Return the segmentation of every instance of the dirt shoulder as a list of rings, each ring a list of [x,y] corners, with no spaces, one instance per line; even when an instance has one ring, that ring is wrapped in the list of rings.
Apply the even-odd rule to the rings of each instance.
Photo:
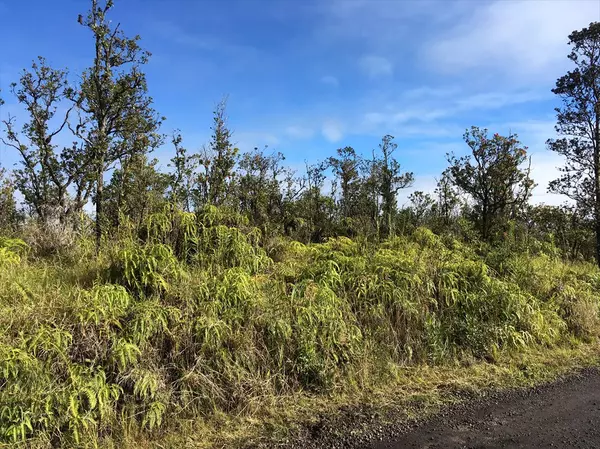
[[[343,410],[335,418],[327,417],[317,421],[292,447],[319,448],[368,448],[372,449],[453,448],[600,448],[600,369],[589,368],[563,377],[556,381],[533,388],[488,393],[480,397],[468,398],[458,405],[443,408],[440,412],[426,419],[419,419],[400,414],[394,419],[390,410],[384,412],[370,407],[354,407]]]
[[[590,369],[552,384],[529,390],[507,393],[475,404],[465,404],[459,409],[438,415],[397,438],[371,445],[372,449],[448,448],[600,448],[600,372],[596,369]]]

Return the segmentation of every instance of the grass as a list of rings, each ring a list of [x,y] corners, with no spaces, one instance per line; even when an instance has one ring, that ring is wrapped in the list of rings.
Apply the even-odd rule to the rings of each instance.
[[[296,424],[309,423],[316,413],[335,414],[343,405],[370,404],[377,408],[395,407],[410,417],[418,403],[419,414],[459,397],[450,392],[522,385],[546,380],[568,369],[595,363],[599,325],[600,271],[592,264],[564,262],[550,245],[534,241],[523,247],[512,242],[493,248],[436,235],[426,228],[375,245],[340,237],[314,246],[280,239],[266,241],[242,217],[211,207],[196,215],[177,211],[151,216],[140,229],[124,227],[98,258],[92,257],[89,241],[82,239],[74,248],[54,259],[36,258],[20,240],[0,240],[0,443],[34,447],[182,447],[230,447],[291,437]]]
[[[174,448],[183,447],[206,448],[255,447],[277,447],[299,438],[303,431],[323,417],[333,422],[349,410],[356,415],[356,426],[350,430],[343,424],[337,430],[346,434],[350,432],[357,436],[369,430],[369,423],[379,426],[409,422],[436,413],[440,408],[487,395],[491,392],[512,389],[527,388],[546,383],[584,368],[598,365],[600,361],[600,346],[596,342],[552,349],[532,349],[516,354],[503,356],[494,363],[479,362],[454,366],[433,366],[425,365],[397,368],[393,380],[370,386],[360,391],[354,390],[323,396],[300,393],[277,398],[258,414],[251,416],[235,416],[219,414],[201,422],[193,421],[178,422],[176,427],[167,429],[159,438],[150,440],[139,435],[132,436],[123,447],[151,447]]]

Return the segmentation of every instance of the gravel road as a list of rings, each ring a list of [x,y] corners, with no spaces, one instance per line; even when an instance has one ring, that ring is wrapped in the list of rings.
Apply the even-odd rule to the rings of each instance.
[[[364,446],[375,449],[448,448],[579,448],[600,448],[600,373],[595,370],[587,370],[579,374],[555,383],[531,390],[509,393],[490,400],[464,406],[459,409],[439,415],[426,422],[420,424],[398,437]]]
[[[310,448],[317,449],[467,449],[525,448],[532,449],[572,448],[577,449],[600,448],[600,370],[590,368],[536,388],[487,393],[485,397],[477,399],[467,399],[458,406],[443,409],[440,413],[424,420],[408,421],[399,410],[396,417],[387,414],[384,419],[380,411],[368,406],[350,408],[334,418],[323,417],[296,441],[283,447],[290,449]]]

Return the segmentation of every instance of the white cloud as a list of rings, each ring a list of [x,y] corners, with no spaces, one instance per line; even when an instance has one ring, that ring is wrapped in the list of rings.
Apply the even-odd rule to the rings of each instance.
[[[512,132],[514,134],[518,134],[520,141],[531,148],[531,152],[540,152],[546,148],[546,141],[550,138],[556,137],[555,125],[556,121],[550,117],[546,120],[531,120],[519,122],[508,122],[494,128],[497,132],[504,133]]]
[[[455,88],[442,88],[438,89],[422,87],[402,93],[399,99],[382,106],[378,109],[372,109],[362,114],[361,123],[368,128],[391,128],[411,123],[438,123],[443,119],[456,119],[465,114],[475,112],[500,110],[509,106],[515,106],[546,99],[548,95],[535,90],[501,91],[470,93],[464,90]]]
[[[492,68],[507,74],[524,75],[537,75],[542,74],[566,61],[568,35],[574,30],[588,25],[599,13],[597,1],[584,0],[522,0],[512,1],[498,0],[493,2],[473,2],[468,16],[463,16],[456,26],[447,33],[435,36],[425,49],[425,56],[434,67],[441,71],[460,71],[478,68]],[[555,78],[552,72],[550,79]]]
[[[235,132],[234,139],[235,145],[242,151],[248,151],[256,147],[261,148],[266,145],[269,146],[274,146],[280,144],[280,139],[276,135],[266,132],[243,131],[241,132]]]
[[[338,87],[339,85],[339,81],[336,77],[329,75],[325,76],[323,76],[320,81],[321,81],[321,83],[335,87]]]
[[[329,141],[334,143],[340,141],[343,137],[344,134],[342,125],[337,121],[333,120],[328,120],[323,124],[322,131],[323,136]]]
[[[285,128],[285,134],[293,138],[300,139],[305,139],[310,138],[314,135],[314,131],[312,128],[306,127],[299,125],[290,125]]]
[[[269,59],[267,55],[263,50],[251,45],[237,42],[227,34],[210,35],[196,29],[184,26],[171,21],[158,20],[151,23],[150,28],[157,37],[178,48],[199,53],[193,60],[177,58],[169,51],[161,50],[153,52],[152,61],[159,61],[164,65],[169,65],[172,73],[180,79],[186,79],[191,81],[190,77],[197,81],[198,72],[217,73],[221,71],[242,71],[248,68],[263,67],[268,63]],[[221,56],[224,62],[219,62],[215,55]],[[184,69],[173,69],[180,64]],[[192,62],[194,69],[190,69]]]
[[[456,106],[459,111],[465,111],[479,109],[499,109],[508,106],[528,103],[543,100],[549,97],[549,93],[531,89],[523,91],[507,91],[487,92],[471,95],[467,95],[460,97],[456,100]]]
[[[374,55],[366,55],[361,57],[359,61],[359,65],[361,69],[365,74],[371,78],[378,78],[387,76],[391,76],[393,73],[393,64],[387,59],[383,57]]]
[[[393,0],[385,1],[361,0],[328,0],[317,2],[316,9],[324,19],[317,30],[317,41],[326,41],[333,40],[356,44],[373,52],[384,50],[390,51],[399,50],[398,42],[410,42],[414,37],[414,24],[422,21],[425,26],[438,27],[442,21],[449,20],[456,15],[456,10],[460,8],[459,2],[444,0],[430,0],[408,1]]]
[[[425,99],[435,99],[437,100],[450,97],[461,94],[461,89],[456,86],[426,86],[426,85],[409,89],[403,92],[402,97],[407,100],[416,101],[422,101]]]

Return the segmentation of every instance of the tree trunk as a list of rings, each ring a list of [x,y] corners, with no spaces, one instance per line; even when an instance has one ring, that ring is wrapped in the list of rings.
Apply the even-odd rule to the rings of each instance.
[[[129,173],[130,162],[127,158],[121,163],[122,167],[121,173],[122,171],[121,181],[118,190],[117,195],[117,207],[115,220],[117,220],[115,224],[117,232],[119,232],[121,227],[121,215],[123,200],[124,192],[124,188],[127,177]]]
[[[103,230],[102,226],[103,216],[103,175],[104,173],[103,168],[104,164],[103,160],[99,160],[97,168],[97,174],[96,203],[96,221],[95,225],[96,243],[96,254],[99,254],[101,246],[102,236]]]
[[[594,170],[595,192],[594,203],[594,219],[596,238],[596,261],[599,267],[600,265],[600,148],[598,148],[598,145],[595,145],[594,152]]]
[[[594,162],[595,193],[594,202],[594,216],[596,239],[596,262],[600,268],[600,94],[595,88],[594,90],[596,99],[595,110],[595,124],[593,134]],[[595,86],[597,86],[597,79],[596,79]]]

